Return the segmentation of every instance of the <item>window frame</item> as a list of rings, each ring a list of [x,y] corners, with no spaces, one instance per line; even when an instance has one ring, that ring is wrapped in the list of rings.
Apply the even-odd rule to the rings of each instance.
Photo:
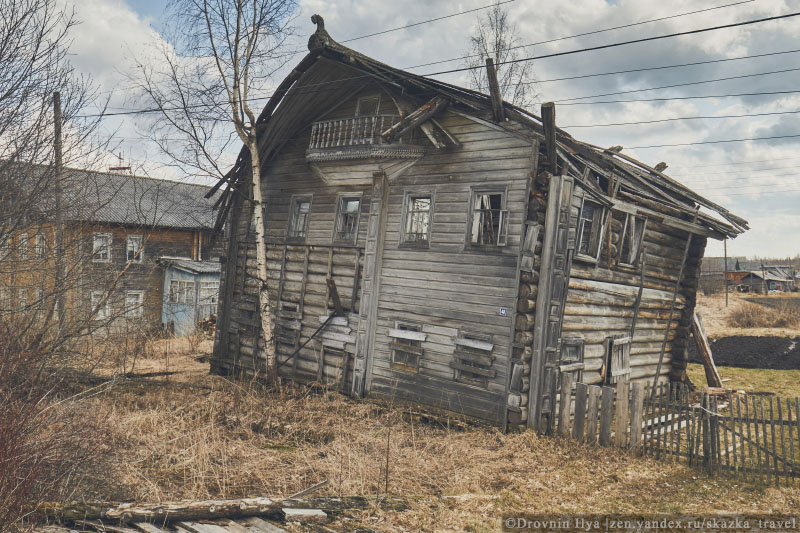
[[[205,305],[218,304],[220,283],[219,281],[199,281],[198,292],[198,303],[201,305]],[[212,296],[208,298],[204,298],[204,290],[211,289],[211,288],[215,289],[210,293]]]
[[[500,251],[507,246],[508,232],[508,228],[510,213],[507,208],[509,184],[501,184],[499,185],[490,185],[474,186],[470,188],[469,210],[467,216],[467,224],[465,240],[465,249],[481,250],[488,251]],[[476,208],[476,202],[478,195],[501,194],[500,219],[498,223],[498,233],[496,243],[492,244],[488,243],[472,243],[473,233],[474,219]]]
[[[33,252],[34,258],[38,260],[46,260],[47,256],[47,247],[46,236],[41,232],[34,235],[34,239]]]
[[[619,242],[618,265],[623,267],[634,268],[638,268],[641,263],[642,254],[644,246],[644,239],[648,221],[647,217],[640,216],[629,213],[625,213],[625,220]],[[641,221],[642,227],[638,240],[638,245],[635,250],[635,255],[630,261],[626,261],[623,255],[624,245],[629,225],[631,219],[637,220]],[[630,247],[633,249],[633,240]]]
[[[370,94],[359,96],[357,99],[355,112],[354,117],[374,116],[380,114],[381,93],[379,92],[377,93]],[[362,114],[361,111],[362,102],[369,99],[373,99],[377,100],[375,108],[375,112],[370,114]]]
[[[610,211],[606,207],[599,203],[591,200],[588,200],[584,197],[581,202],[581,206],[578,214],[574,258],[577,260],[596,264],[599,260],[605,235],[604,229],[610,215]],[[589,235],[590,243],[589,253],[585,253],[580,251],[583,235],[583,227],[585,221],[583,217],[584,209],[587,202],[595,208],[595,213],[592,219],[592,228]],[[591,249],[596,246],[595,250]]]
[[[286,240],[294,242],[304,242],[308,237],[308,233],[313,203],[313,194],[300,194],[291,196],[289,214],[286,231]],[[293,234],[293,228],[295,224],[295,220],[299,213],[299,204],[306,201],[308,202],[308,210],[305,219],[302,234]]]
[[[617,336],[608,337],[605,342],[606,348],[606,370],[604,378],[604,383],[608,385],[616,384],[621,379],[630,380],[631,374],[631,361],[632,337],[629,335],[615,335]],[[621,371],[612,374],[612,369],[614,365],[615,353],[619,350],[622,367]]]
[[[411,189],[405,191],[402,210],[402,216],[399,247],[406,248],[429,249],[431,241],[433,221],[435,206],[435,189]],[[425,197],[429,198],[428,218],[426,235],[424,240],[408,240],[409,234],[407,230],[410,213],[409,209],[412,201]]]
[[[29,237],[27,232],[23,232],[25,233],[20,233],[17,237],[17,258],[20,260],[28,260]]]
[[[92,263],[110,263],[112,256],[111,252],[113,241],[113,237],[111,233],[102,233],[98,232],[92,234]],[[98,258],[96,249],[95,244],[95,240],[99,237],[104,237],[108,239],[107,249],[107,258]]]
[[[559,352],[559,372],[575,372],[575,382],[581,382],[585,366],[585,339],[582,337],[563,337],[560,339]],[[578,354],[577,360],[564,363],[564,350],[569,347],[573,347],[577,348]]]
[[[130,262],[134,264],[141,264],[143,263],[145,248],[145,238],[143,234],[130,234],[126,236],[126,252],[125,254],[126,262]],[[134,254],[133,258],[129,257],[131,251],[130,248],[132,238],[133,240],[138,239],[140,242],[140,246],[138,256],[136,254],[136,250],[134,250]]]
[[[102,307],[98,308],[97,314],[94,316],[93,320],[107,320],[110,316],[110,298],[108,298],[105,303]],[[95,308],[100,301],[96,302],[95,299],[102,300],[106,294],[102,291],[91,291],[90,296],[90,312],[94,311]]]
[[[195,297],[196,284],[195,280],[171,279],[168,289],[168,303],[194,306],[197,300]],[[177,284],[178,290],[173,292],[173,284]],[[191,301],[187,301],[186,295],[191,293]],[[173,300],[173,294],[177,295]]]
[[[17,287],[17,307],[18,311],[23,312],[27,311],[29,304],[28,291],[28,287]]]
[[[128,319],[134,319],[143,317],[144,305],[144,291],[140,290],[128,290],[125,294],[125,317]],[[138,295],[139,302],[137,306],[133,308],[129,307],[128,299],[133,295]]]
[[[361,212],[363,207],[363,192],[351,192],[337,194],[336,213],[334,223],[332,239],[333,244],[354,246],[358,241],[360,221]],[[339,237],[343,211],[342,212],[343,202],[356,199],[359,201],[355,222],[355,229],[352,238],[343,239]]]
[[[0,286],[0,314],[9,313],[13,311],[11,305],[12,295],[11,287],[7,286]]]
[[[423,332],[423,325],[412,321],[400,320],[395,320],[394,327],[388,331],[388,335],[391,340],[389,344],[391,351],[391,360],[390,364],[393,369],[414,373],[418,373],[420,368],[420,361],[425,353],[422,344],[428,335]],[[396,360],[398,352],[404,354],[405,358],[405,362]],[[414,358],[414,364],[409,366],[408,362],[409,358]],[[417,335],[402,336],[405,331]],[[421,337],[423,338],[412,339],[411,336]]]
[[[11,255],[11,235],[5,235],[0,243],[0,261],[4,261],[10,259]]]

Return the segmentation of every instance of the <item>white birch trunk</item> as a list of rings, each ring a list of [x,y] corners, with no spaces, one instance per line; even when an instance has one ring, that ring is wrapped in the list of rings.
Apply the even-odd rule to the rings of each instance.
[[[266,380],[272,380],[277,378],[277,361],[275,353],[275,347],[267,281],[267,257],[265,237],[265,223],[263,215],[263,201],[260,171],[260,162],[257,143],[255,140],[248,140],[248,146],[251,156],[253,213],[252,215],[256,233],[257,274],[259,282],[259,313],[261,324],[261,333],[264,344],[266,364]]]

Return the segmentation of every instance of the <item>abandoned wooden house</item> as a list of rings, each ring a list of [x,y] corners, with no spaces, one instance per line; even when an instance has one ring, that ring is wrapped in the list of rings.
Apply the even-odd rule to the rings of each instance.
[[[309,52],[276,91],[259,118],[270,294],[280,375],[300,380],[319,380],[355,396],[374,395],[409,401],[474,417],[505,427],[527,425],[546,430],[551,424],[559,373],[570,372],[587,384],[621,380],[685,380],[687,339],[706,239],[734,237],[747,229],[747,223],[655,169],[627,156],[617,147],[606,149],[580,142],[555,127],[554,106],[544,105],[541,118],[501,100],[496,85],[489,96],[391,67],[334,42],[315,14],[316,31],[309,41]],[[248,152],[243,149],[236,165],[220,183],[223,220],[229,221],[212,371],[225,373],[264,371],[265,358],[260,326]],[[343,312],[314,335],[341,302]]]

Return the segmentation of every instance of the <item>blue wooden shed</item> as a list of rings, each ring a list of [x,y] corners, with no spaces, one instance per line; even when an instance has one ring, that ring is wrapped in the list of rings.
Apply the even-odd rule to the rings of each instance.
[[[164,278],[162,316],[162,323],[166,329],[172,331],[178,336],[186,336],[192,333],[197,323],[204,319],[216,314],[219,289],[220,263],[212,261],[195,261],[185,258],[161,258],[160,262],[164,268]]]

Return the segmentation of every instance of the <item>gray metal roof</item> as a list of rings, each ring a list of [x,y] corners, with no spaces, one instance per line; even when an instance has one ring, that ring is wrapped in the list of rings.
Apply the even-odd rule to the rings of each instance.
[[[703,257],[701,265],[701,272],[705,273],[714,272],[725,272],[725,257]],[[744,260],[744,257],[727,257],[727,271],[732,272],[736,270],[737,261]]]
[[[212,229],[215,221],[214,201],[204,197],[210,188],[202,185],[114,173],[67,169],[65,173],[64,199],[66,207],[71,211],[70,218],[76,220],[115,224],[190,229]]]
[[[195,273],[219,273],[221,270],[221,266],[219,262],[215,261],[197,261],[181,258],[176,258],[162,257],[160,261],[176,268]]]

